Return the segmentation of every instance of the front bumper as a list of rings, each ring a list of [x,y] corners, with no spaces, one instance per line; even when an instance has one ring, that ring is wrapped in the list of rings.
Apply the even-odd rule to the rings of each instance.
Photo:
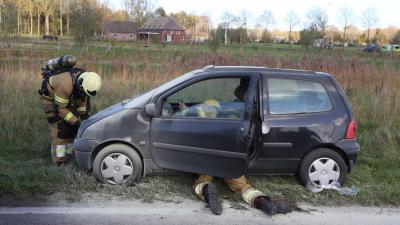
[[[73,147],[75,155],[75,158],[79,167],[84,170],[89,171],[92,169],[92,153],[98,145],[98,144],[95,140],[81,139],[78,138],[74,140]]]
[[[349,169],[349,173],[355,164],[360,150],[360,146],[356,139],[342,139],[336,143],[336,146],[343,150],[348,158],[349,162],[348,163]]]

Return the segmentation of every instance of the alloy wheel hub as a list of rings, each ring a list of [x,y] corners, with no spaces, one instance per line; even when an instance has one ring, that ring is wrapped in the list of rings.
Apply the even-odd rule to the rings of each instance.
[[[105,179],[105,181],[111,184],[122,184],[128,181],[132,176],[134,172],[134,165],[130,159],[130,158],[125,155],[126,154],[118,153],[114,153],[109,155],[104,158],[101,164],[101,173],[102,175]]]
[[[325,187],[330,185],[334,185],[339,180],[340,174],[340,169],[338,165],[333,159],[327,158],[318,158],[311,164],[308,173],[309,178],[311,183],[316,186],[321,187]]]

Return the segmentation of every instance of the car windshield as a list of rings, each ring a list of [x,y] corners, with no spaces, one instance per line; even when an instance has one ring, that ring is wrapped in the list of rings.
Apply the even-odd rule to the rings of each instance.
[[[163,92],[181,83],[186,80],[187,80],[195,74],[201,71],[202,70],[194,70],[196,71],[192,71],[176,78],[161,85],[156,89],[156,93],[158,94]]]
[[[147,98],[149,98],[155,93],[161,93],[171,88],[188,79],[194,74],[199,71],[191,71],[172,80],[165,83],[161,85],[156,88],[149,90],[147,90],[142,93],[132,97],[128,99],[123,100],[122,103],[124,105],[132,101],[133,99],[142,97],[143,96]]]

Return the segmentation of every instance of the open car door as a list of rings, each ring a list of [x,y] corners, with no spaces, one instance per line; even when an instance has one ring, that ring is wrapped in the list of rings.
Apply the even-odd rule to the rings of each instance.
[[[244,174],[248,161],[248,154],[250,146],[250,128],[254,98],[258,75],[226,75],[222,76],[214,75],[190,81],[176,87],[161,96],[156,100],[156,104],[159,108],[157,116],[152,118],[150,128],[150,146],[153,159],[158,166],[163,168],[227,178],[237,178]],[[219,105],[211,107],[218,110],[213,113],[205,113],[196,114],[208,99],[216,100]],[[240,88],[245,89],[239,93]]]

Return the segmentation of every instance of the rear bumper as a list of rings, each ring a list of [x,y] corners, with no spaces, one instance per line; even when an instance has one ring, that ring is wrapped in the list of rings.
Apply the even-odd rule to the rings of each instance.
[[[73,148],[75,154],[75,158],[79,167],[84,170],[88,171],[92,169],[92,153],[98,144],[96,141],[92,140],[84,139],[79,139],[79,138],[74,140]]]
[[[336,146],[342,149],[346,154],[348,158],[349,162],[348,161],[349,167],[349,173],[355,164],[360,150],[360,146],[356,139],[344,139],[339,141],[336,144]]]

